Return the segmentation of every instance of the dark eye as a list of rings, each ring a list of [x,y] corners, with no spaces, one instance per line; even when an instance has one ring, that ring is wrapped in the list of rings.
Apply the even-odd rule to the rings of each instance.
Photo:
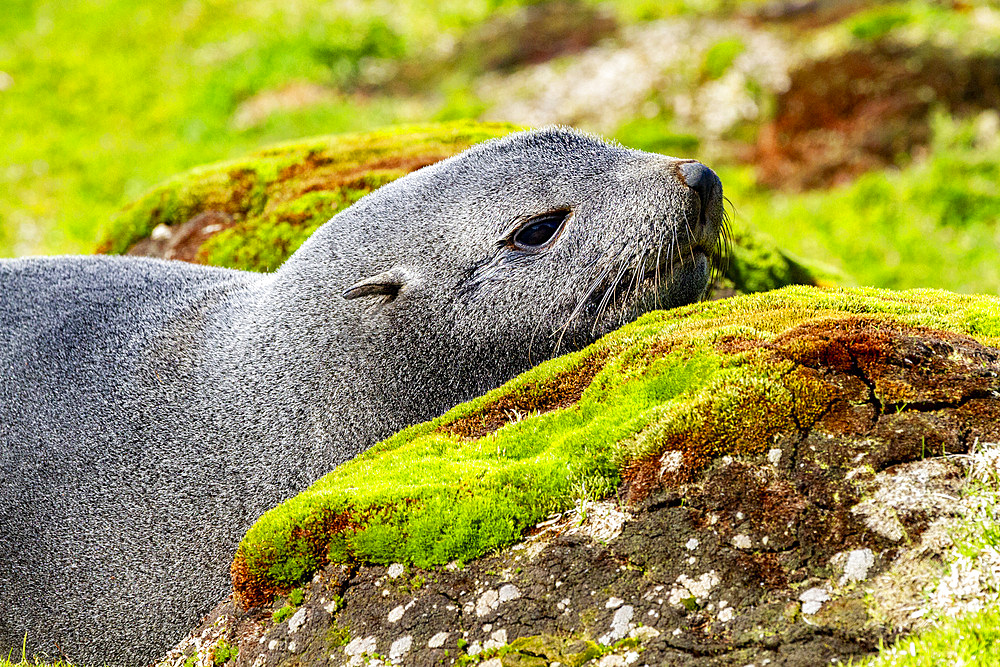
[[[521,249],[538,249],[554,238],[562,227],[569,215],[569,211],[557,211],[537,216],[531,219],[513,235],[512,241],[514,246]]]

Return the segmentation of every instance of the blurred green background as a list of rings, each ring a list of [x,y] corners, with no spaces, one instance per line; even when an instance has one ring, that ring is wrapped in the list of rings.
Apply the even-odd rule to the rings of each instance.
[[[849,282],[889,287],[939,287],[964,292],[1000,293],[1000,6],[995,2],[857,2],[849,0],[742,2],[715,0],[551,0],[339,1],[293,0],[165,0],[156,4],[119,0],[3,0],[0,17],[0,256],[92,252],[113,213],[155,184],[192,166],[241,155],[276,141],[411,122],[472,118],[532,125],[565,123],[603,134],[632,146],[705,161],[721,173],[738,226],[768,234],[793,254],[837,267]]]

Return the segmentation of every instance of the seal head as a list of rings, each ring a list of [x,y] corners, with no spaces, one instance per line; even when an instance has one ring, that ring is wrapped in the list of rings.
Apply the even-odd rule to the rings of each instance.
[[[507,358],[511,350],[530,351],[534,362],[583,346],[651,309],[674,307],[704,298],[713,271],[724,257],[725,225],[721,184],[713,172],[699,162],[675,159],[616,146],[576,131],[558,128],[514,135],[479,146],[387,186],[321,229],[299,253],[310,258],[314,246],[338,248],[336,279],[351,276],[351,285],[343,294],[368,322],[407,327],[432,317],[434,325],[419,327],[421,336],[440,337],[439,344],[478,356]]]

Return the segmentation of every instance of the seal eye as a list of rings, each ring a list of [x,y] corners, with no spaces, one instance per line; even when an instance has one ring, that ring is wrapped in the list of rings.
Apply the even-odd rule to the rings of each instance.
[[[526,250],[533,250],[538,249],[550,242],[559,232],[569,215],[570,211],[555,211],[531,218],[512,236],[512,243],[515,248]]]

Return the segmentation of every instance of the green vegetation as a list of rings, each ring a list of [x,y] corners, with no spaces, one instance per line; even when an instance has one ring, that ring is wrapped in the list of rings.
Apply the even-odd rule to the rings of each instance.
[[[531,0],[467,0],[430,6],[418,0],[403,0],[387,4],[260,0],[167,0],[154,4],[117,0],[10,0],[4,3],[0,32],[0,220],[0,256],[42,251],[90,251],[114,209],[155,183],[192,166],[244,154],[266,143],[334,132],[360,131],[398,122],[413,122],[433,117],[440,102],[434,89],[425,96],[404,99],[390,92],[368,93],[392,77],[391,63],[432,59],[435,49],[497,12],[509,12]],[[667,8],[650,1],[641,10],[625,0],[612,3],[627,15],[637,8],[645,18],[692,10],[684,1]],[[476,100],[455,100],[453,106],[473,108]]]
[[[275,624],[279,624],[293,614],[294,610],[293,606],[290,604],[286,604],[272,613],[272,622]]]
[[[879,655],[868,660],[849,663],[861,667],[938,667],[944,665],[963,665],[967,667],[991,667],[1000,663],[1000,607],[992,606],[981,611],[946,620],[939,625],[913,636],[901,638],[890,646],[880,646]]]
[[[945,44],[965,53],[995,53],[1000,43],[1000,35],[993,29],[982,30],[982,19],[985,14],[976,15],[976,8],[993,8],[989,0],[974,0],[967,5],[965,10],[955,11],[956,7],[929,0],[905,0],[896,2],[878,3],[849,16],[831,29],[833,33],[845,33],[855,40],[869,42],[890,39],[904,42]]]
[[[212,657],[213,665],[221,665],[231,660],[236,658],[239,652],[239,647],[230,645],[223,638],[214,646]]]
[[[702,75],[708,79],[718,79],[729,70],[736,58],[746,49],[746,45],[739,38],[731,38],[720,41],[714,45],[705,53],[702,68]]]
[[[337,622],[336,618],[333,618],[330,625],[325,634],[325,638],[328,644],[332,648],[342,647],[350,642],[350,635],[349,628],[341,627]]]
[[[589,497],[605,497],[616,490],[624,473],[673,450],[681,453],[678,476],[694,475],[718,455],[730,454],[759,455],[782,430],[806,428],[830,403],[822,388],[788,361],[777,362],[752,343],[769,340],[807,321],[858,316],[965,332],[993,345],[1000,341],[1000,299],[968,297],[930,290],[899,292],[869,289],[829,290],[795,287],[649,314],[582,351],[547,362],[482,397],[459,406],[438,419],[406,429],[322,478],[306,491],[264,515],[243,538],[234,565],[234,588],[245,601],[259,604],[298,583],[328,561],[403,562],[424,567],[472,558],[517,540],[524,529],[554,511],[567,509],[583,488]]]
[[[737,204],[735,218],[752,229],[766,229],[784,251],[837,266],[860,284],[902,289],[925,286],[932,281],[953,291],[993,293],[1000,284],[1000,262],[995,261],[1000,242],[1000,141],[991,119],[996,115],[988,113],[978,122],[955,123],[940,116],[935,121],[935,141],[928,158],[895,172],[869,172],[847,187],[795,195],[758,190],[748,169],[720,170],[729,198]]]

